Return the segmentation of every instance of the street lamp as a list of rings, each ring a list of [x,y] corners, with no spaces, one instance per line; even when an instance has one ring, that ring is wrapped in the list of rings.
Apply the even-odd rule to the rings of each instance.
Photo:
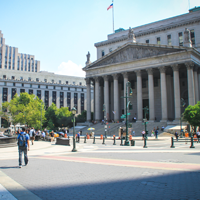
[[[148,122],[147,121],[147,117],[146,116],[149,112],[149,108],[146,106],[147,107],[143,108],[144,112],[144,117],[145,117],[143,121],[144,121],[145,129],[145,134],[147,138],[148,133],[146,125]],[[157,139],[157,134],[156,137]]]
[[[76,109],[77,108],[73,107],[71,113],[72,111],[73,117],[73,147],[72,152],[76,152],[77,151],[76,148],[75,135],[75,119]]]
[[[105,131],[105,138],[107,138],[107,125],[106,120],[107,122],[106,113],[106,105],[104,103],[103,106],[104,117]]]
[[[128,110],[130,102],[128,104],[128,98],[131,96],[128,96],[128,87],[130,87],[129,94],[130,95],[132,95],[131,83],[128,81],[126,84],[126,96],[123,98],[126,98],[126,137],[124,145],[127,146],[129,146],[130,145],[128,135]]]

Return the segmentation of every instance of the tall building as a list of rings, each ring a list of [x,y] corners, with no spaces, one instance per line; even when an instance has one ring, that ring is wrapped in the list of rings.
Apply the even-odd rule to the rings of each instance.
[[[34,55],[24,54],[18,53],[18,48],[12,47],[5,44],[5,40],[0,30],[0,107],[3,103],[1,102],[10,101],[17,92],[18,96],[21,92],[26,92],[30,94],[34,94],[40,98],[38,99],[42,99],[47,109],[53,102],[58,108],[63,107],[68,107],[70,111],[72,107],[76,107],[77,111],[77,114],[81,114],[81,112],[87,109],[87,93],[85,80],[83,77],[79,77],[63,75],[59,75],[49,72],[44,71],[40,71],[40,61],[35,60]],[[2,120],[1,118],[0,123],[1,127]],[[92,99],[90,104],[93,104]]]
[[[130,111],[129,120],[136,117],[138,122],[141,122],[144,117],[144,109],[146,106],[150,109],[147,117],[149,121],[160,121],[165,122],[169,121],[175,124],[179,123],[180,118],[184,109],[181,103],[181,97],[185,101],[187,105],[193,105],[200,100],[200,11],[200,7],[195,7],[185,14],[162,20],[136,27],[127,29],[120,28],[108,36],[107,40],[95,43],[97,50],[97,59],[94,63],[87,62],[83,70],[86,71],[86,75],[88,102],[90,101],[91,83],[94,82],[94,112],[95,120],[99,120],[104,117],[103,108],[103,103],[106,111],[106,115],[107,119],[120,120],[120,116],[125,113],[127,105],[123,97],[126,96],[130,83],[133,90],[133,94],[129,99],[134,107]],[[88,113],[87,120],[91,120],[89,112],[92,107],[88,105]]]

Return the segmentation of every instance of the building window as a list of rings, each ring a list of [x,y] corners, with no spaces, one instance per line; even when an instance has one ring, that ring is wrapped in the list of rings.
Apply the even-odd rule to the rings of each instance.
[[[61,80],[59,80],[59,84],[61,84]]]
[[[4,82],[4,86],[8,85],[6,84],[8,83]]]
[[[36,78],[36,81],[39,82],[39,78]]]
[[[61,87],[61,90],[63,90],[63,87]]]
[[[71,93],[69,92],[67,92],[67,107],[69,108],[69,112],[71,109]]]
[[[6,75],[3,75],[3,79],[6,79]]]
[[[31,89],[29,89],[29,93],[30,95],[33,94],[33,90]]]
[[[8,88],[3,88],[3,95],[2,100],[3,102],[7,102],[8,94]]]
[[[46,89],[48,89],[48,86],[46,84]]]
[[[66,81],[66,84],[68,84],[68,81]]]
[[[56,91],[52,91],[52,104],[53,102],[56,106]]]
[[[32,84],[30,84],[30,88],[32,88]]]
[[[111,49],[110,47],[109,52],[112,52],[112,48]]]
[[[77,91],[77,88],[75,88],[75,91]]]
[[[104,50],[102,50],[101,53],[102,57],[105,55]]]
[[[149,40],[146,40],[146,43],[149,44]]]
[[[81,114],[84,110],[84,93],[81,93]]]
[[[157,37],[157,44],[160,45],[161,43],[160,37]]]
[[[54,79],[52,79],[52,83],[54,83]]]
[[[15,83],[13,83],[13,86],[15,86]]]
[[[11,80],[15,80],[15,76],[10,77],[13,79]]]
[[[73,82],[73,85],[75,85],[75,82]]]
[[[13,100],[15,93],[16,95],[16,88],[12,88],[12,92],[11,97]]]
[[[84,91],[83,87],[82,89],[82,93]]]
[[[170,47],[172,45],[171,40],[171,35],[167,35],[167,42]]]
[[[40,100],[41,98],[41,90],[37,90],[37,96]]]
[[[28,77],[28,81],[31,81],[31,77]]]
[[[154,87],[158,87],[158,78],[154,78]]]
[[[56,89],[55,85],[54,87],[53,85],[53,89]]]
[[[45,107],[48,108],[49,106],[49,91],[45,91]]]
[[[23,79],[23,77],[20,77],[21,82]]]
[[[24,83],[23,82],[21,86],[24,87]]]
[[[142,79],[142,88],[146,88],[146,79]]]
[[[64,106],[64,92],[60,92],[60,108]]]
[[[68,87],[68,91],[70,91],[70,87]]]
[[[45,84],[47,81],[47,79],[44,79]]]
[[[20,89],[20,93],[25,93],[25,89]]]
[[[20,59],[18,55],[18,59],[17,70],[19,70],[20,66]]]
[[[179,40],[179,46],[183,46],[183,33],[181,31],[179,34],[178,32]]]
[[[40,88],[40,85],[38,85],[38,88]]]
[[[74,93],[74,106],[76,109],[76,114],[78,111],[78,93]]]
[[[194,30],[191,30],[190,32],[191,34],[191,38],[192,44],[194,47],[195,43],[195,34]]]

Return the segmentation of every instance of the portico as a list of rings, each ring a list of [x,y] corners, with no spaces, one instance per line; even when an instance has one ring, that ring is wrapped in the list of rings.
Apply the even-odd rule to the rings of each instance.
[[[130,100],[133,106],[133,110],[130,111],[130,120],[135,117],[140,121],[144,118],[143,113],[143,109],[146,104],[149,108],[149,113],[148,120],[153,121],[180,121],[181,112],[180,99],[182,98],[186,101],[187,105],[194,105],[199,100],[199,93],[200,77],[199,73],[200,65],[200,53],[192,47],[179,47],[162,45],[144,44],[129,42],[94,62],[87,65],[83,70],[86,71],[87,89],[88,93],[90,93],[90,83],[93,82],[95,89],[95,103],[94,112],[95,120],[100,120],[104,118],[101,104],[105,104],[106,110],[106,115],[108,120],[112,120],[119,121],[121,115],[125,113],[125,106],[124,98],[120,98],[124,95],[127,81],[129,81],[133,90],[133,94]],[[88,104],[87,111],[91,111],[91,105]],[[87,120],[90,121],[90,114],[87,115]],[[91,98],[91,94],[87,94],[87,98]],[[87,103],[91,101],[91,99],[87,99]]]

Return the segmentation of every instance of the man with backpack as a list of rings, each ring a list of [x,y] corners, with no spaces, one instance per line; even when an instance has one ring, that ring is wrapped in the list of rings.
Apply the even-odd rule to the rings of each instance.
[[[17,138],[18,139],[18,143],[19,159],[19,168],[23,167],[22,166],[22,154],[24,151],[24,160],[26,166],[28,163],[27,149],[29,152],[30,147],[29,142],[29,136],[30,135],[26,134],[25,129],[23,126],[22,130],[21,134],[20,132]],[[28,146],[28,150],[27,148]]]

